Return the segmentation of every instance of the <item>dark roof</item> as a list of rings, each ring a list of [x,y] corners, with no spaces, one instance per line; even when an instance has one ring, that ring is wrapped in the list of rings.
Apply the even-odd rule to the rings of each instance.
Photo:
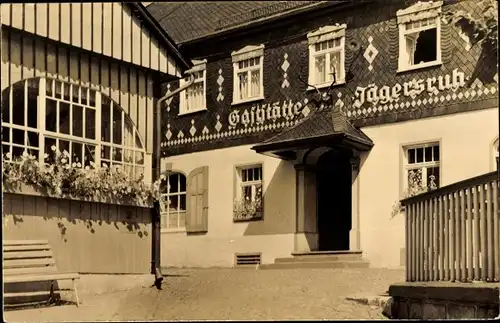
[[[235,28],[244,24],[303,7],[310,7],[326,1],[230,1],[224,2],[220,1],[194,2],[169,2],[159,2],[150,4],[146,8],[149,12],[169,34],[177,44],[200,38],[223,31]]]
[[[329,109],[314,110],[310,115],[294,126],[289,128],[251,148],[260,153],[270,152],[290,148],[292,150],[305,145],[309,146],[317,143],[326,144],[330,138],[334,138],[346,141],[357,146],[358,149],[367,150],[373,146],[372,140],[362,131],[356,128],[349,122],[344,114],[336,108],[327,108]]]

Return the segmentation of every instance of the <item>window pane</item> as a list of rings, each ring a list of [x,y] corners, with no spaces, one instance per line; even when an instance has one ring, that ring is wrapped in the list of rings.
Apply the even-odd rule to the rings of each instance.
[[[414,164],[416,160],[416,156],[415,149],[409,149],[408,152],[408,163],[410,164]]]
[[[111,129],[110,110],[110,106],[108,105],[103,104],[101,109],[101,140],[106,142],[110,142],[111,140]]]
[[[70,106],[68,103],[64,102],[59,102],[59,132],[63,134],[70,134]]]
[[[66,101],[70,101],[70,87],[71,85],[67,83],[62,83],[63,93],[63,94],[62,98]]]
[[[123,139],[122,126],[122,113],[121,109],[114,105],[113,106],[113,143],[118,144],[122,144]]]
[[[250,201],[252,197],[252,187],[250,186],[244,186],[243,189],[243,193],[242,191],[243,199],[246,201]]]
[[[46,95],[49,96],[53,96],[53,92],[52,90],[53,84],[53,80],[49,79],[46,79]]]
[[[120,148],[113,147],[113,156],[112,156],[114,161],[122,161],[122,149]]]
[[[143,165],[144,163],[144,154],[145,153],[141,152],[136,151],[135,154],[135,163],[138,164]]]
[[[95,151],[96,147],[93,145],[85,144],[84,147],[84,166],[90,166],[90,162],[95,162]]]
[[[427,170],[427,175],[428,179],[427,180],[427,184],[430,188],[431,185],[432,180],[433,181],[436,188],[439,188],[440,181],[439,172],[439,166],[437,167],[429,167]]]
[[[238,74],[239,80],[239,85],[240,99],[244,99],[248,97],[248,75],[245,71],[244,73],[240,73]]]
[[[168,197],[169,201],[169,204],[170,212],[175,211],[177,211],[179,206],[179,196],[177,195],[173,195],[175,196],[170,196]]]
[[[101,146],[101,158],[104,159],[110,160],[110,154],[111,148],[108,146],[103,146],[105,145]]]
[[[169,182],[170,188],[169,193],[175,193],[179,192],[179,187],[178,176],[177,174],[173,174],[169,176]]]
[[[59,150],[62,154],[65,150],[68,154],[70,151],[70,145],[69,141],[61,140],[59,140]]]
[[[91,139],[95,139],[95,122],[96,124],[95,115],[95,111],[94,109],[86,108],[85,110],[86,114],[85,119],[85,126],[86,130],[85,137]]]
[[[32,132],[28,131],[27,133],[27,137],[28,143],[27,141],[28,146],[34,147],[37,148],[39,147],[39,134],[35,132]]]
[[[54,161],[55,153],[52,149],[53,147],[56,148],[57,148],[56,144],[56,140],[52,138],[45,138],[45,145],[44,143],[45,149],[44,148],[46,154],[47,153],[49,156],[46,161],[46,162],[51,163]]]
[[[37,128],[38,122],[38,113],[37,94],[32,92],[34,92],[35,91],[31,91],[31,93],[29,93],[28,102],[28,126],[33,128]]]
[[[81,143],[77,143],[73,142],[72,145],[72,157],[71,162],[74,163],[80,163],[80,166],[77,167],[81,167],[81,164],[83,160],[82,151],[83,146],[82,145]]]
[[[7,158],[6,155],[7,154],[11,154],[10,151],[10,146],[6,145],[2,145],[2,152],[3,158],[6,158],[8,160],[10,160],[10,158]]]
[[[24,104],[25,104],[24,82],[14,85],[13,88],[13,123],[17,125],[25,125],[25,119],[24,121],[25,116],[24,111],[25,113],[25,108]]]
[[[433,160],[432,157],[432,152],[433,148],[431,147],[425,147],[424,153],[425,157],[425,162],[431,162]]]
[[[179,175],[179,182],[180,186],[179,191],[182,192],[186,192],[186,177],[183,175]]]
[[[316,81],[317,83],[321,83],[325,82],[325,56],[323,55],[319,56],[316,56],[315,59],[315,65]]]
[[[251,72],[251,96],[254,97],[259,96],[260,92],[260,70],[256,70]]]
[[[57,119],[56,118],[57,102],[53,100],[47,98],[46,103],[46,121],[45,119],[46,125],[46,130],[54,132],[56,132]]]
[[[242,172],[242,181],[245,182],[248,180],[248,174],[247,176],[248,171],[247,169],[243,169]]]
[[[134,162],[134,152],[132,150],[124,149],[124,157],[123,161],[127,163],[133,164]]]
[[[25,132],[22,130],[16,129],[12,129],[13,139],[12,137],[12,142],[19,145],[23,145],[24,147],[25,141]]]
[[[179,206],[179,210],[184,211],[186,210],[186,195],[184,194],[180,195],[179,196],[179,202],[180,202]]]
[[[433,149],[433,153],[434,161],[439,161],[440,159],[440,147],[438,146],[434,146]]]
[[[53,81],[53,82],[55,86],[55,92],[54,90],[53,96],[57,98],[60,98],[62,92],[61,83],[60,81],[54,80]]]
[[[144,174],[144,167],[140,167],[136,166],[135,169],[135,176],[138,178],[142,175]]]
[[[330,53],[330,63],[328,80],[333,80],[333,73],[336,73],[336,77],[339,77],[340,69],[340,52],[337,51],[337,52]]]
[[[74,105],[72,106],[73,112],[73,120],[72,118],[73,127],[72,131],[74,136],[83,137],[83,107],[78,105]]]
[[[23,152],[24,152],[24,148],[18,147],[12,147],[12,158],[15,159],[22,156]]]
[[[254,179],[254,169],[252,168],[250,169],[248,169],[248,181],[253,181]]]
[[[416,148],[417,162],[418,163],[420,163],[424,161],[423,156],[423,148]]]
[[[79,86],[73,84],[72,87],[72,102],[77,103],[79,103]]]
[[[2,142],[10,142],[10,128],[6,127],[2,127]]]

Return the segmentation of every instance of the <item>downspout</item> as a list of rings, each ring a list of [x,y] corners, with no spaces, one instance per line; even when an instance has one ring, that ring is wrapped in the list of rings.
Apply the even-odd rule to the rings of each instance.
[[[154,203],[152,214],[152,226],[153,224],[152,233],[152,272],[155,276],[154,286],[161,290],[161,286],[163,278],[161,271],[161,264],[160,266],[161,255],[160,251],[161,245],[161,241],[160,237],[161,233],[160,216],[160,203],[157,199]],[[161,110],[162,103],[177,94],[183,91],[193,84],[195,79],[194,74],[190,74],[190,78],[188,82],[182,86],[170,93],[167,93],[157,101],[156,108],[156,158],[155,181],[159,179],[161,174],[161,115],[162,117]]]

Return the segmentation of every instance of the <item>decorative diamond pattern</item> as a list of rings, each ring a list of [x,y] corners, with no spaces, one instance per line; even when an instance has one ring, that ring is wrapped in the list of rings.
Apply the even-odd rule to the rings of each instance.
[[[217,122],[215,126],[216,131],[219,133],[222,127],[222,125],[220,121],[220,117],[221,116],[217,115]]]
[[[184,132],[183,134],[182,130],[180,130],[177,136],[177,137],[182,139],[183,137],[184,139]]]
[[[219,69],[218,74],[219,72],[219,75],[217,79],[217,82],[219,86],[218,88],[219,92],[217,97],[217,101],[222,102],[224,99],[224,95],[223,97],[222,90],[223,90],[222,85],[224,81],[224,79],[222,75],[222,69]]]
[[[283,81],[281,87],[283,88],[291,86],[287,78],[287,71],[290,66],[289,62],[288,61],[288,55],[286,52],[284,55],[284,61],[282,65],[281,64],[281,69],[282,69],[284,73],[283,76]]]
[[[493,78],[493,79],[497,84],[498,82],[498,73],[496,73]]]
[[[172,133],[170,129],[170,124],[167,124],[167,131],[165,135],[166,139],[169,140],[170,140],[173,134]]]
[[[302,112],[303,116],[306,117],[310,114],[311,111],[310,110],[309,106],[306,105],[303,109]]]
[[[483,84],[477,77],[471,85],[472,90],[473,89],[480,88],[484,85]]]
[[[209,134],[209,130],[205,125],[202,131],[202,134],[206,135]]]
[[[373,68],[372,64],[375,58],[378,54],[378,50],[372,45],[373,37],[371,36],[370,35],[368,39],[369,43],[369,44],[365,51],[363,55],[369,64],[368,68],[370,72],[371,70],[372,72]]]
[[[167,110],[167,112],[170,112],[170,105],[173,99],[173,97],[170,97],[170,98],[166,100]],[[167,84],[167,89],[166,94],[170,94],[171,92],[170,88],[170,84]]]

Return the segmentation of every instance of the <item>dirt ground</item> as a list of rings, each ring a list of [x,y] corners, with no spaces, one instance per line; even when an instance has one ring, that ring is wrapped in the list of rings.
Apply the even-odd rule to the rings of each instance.
[[[372,269],[303,269],[281,270],[229,269],[164,269],[165,278],[162,291],[151,288],[149,279],[136,279],[137,285],[128,284],[126,290],[116,290],[94,295],[90,291],[81,297],[83,304],[78,308],[73,305],[10,311],[5,312],[4,317],[8,322],[87,321],[116,320],[120,321],[139,320],[281,320],[304,319],[384,319],[380,309],[346,300],[348,296],[359,295],[376,296],[386,292],[390,284],[404,280],[404,272],[400,270]],[[126,275],[120,279],[127,279]]]

